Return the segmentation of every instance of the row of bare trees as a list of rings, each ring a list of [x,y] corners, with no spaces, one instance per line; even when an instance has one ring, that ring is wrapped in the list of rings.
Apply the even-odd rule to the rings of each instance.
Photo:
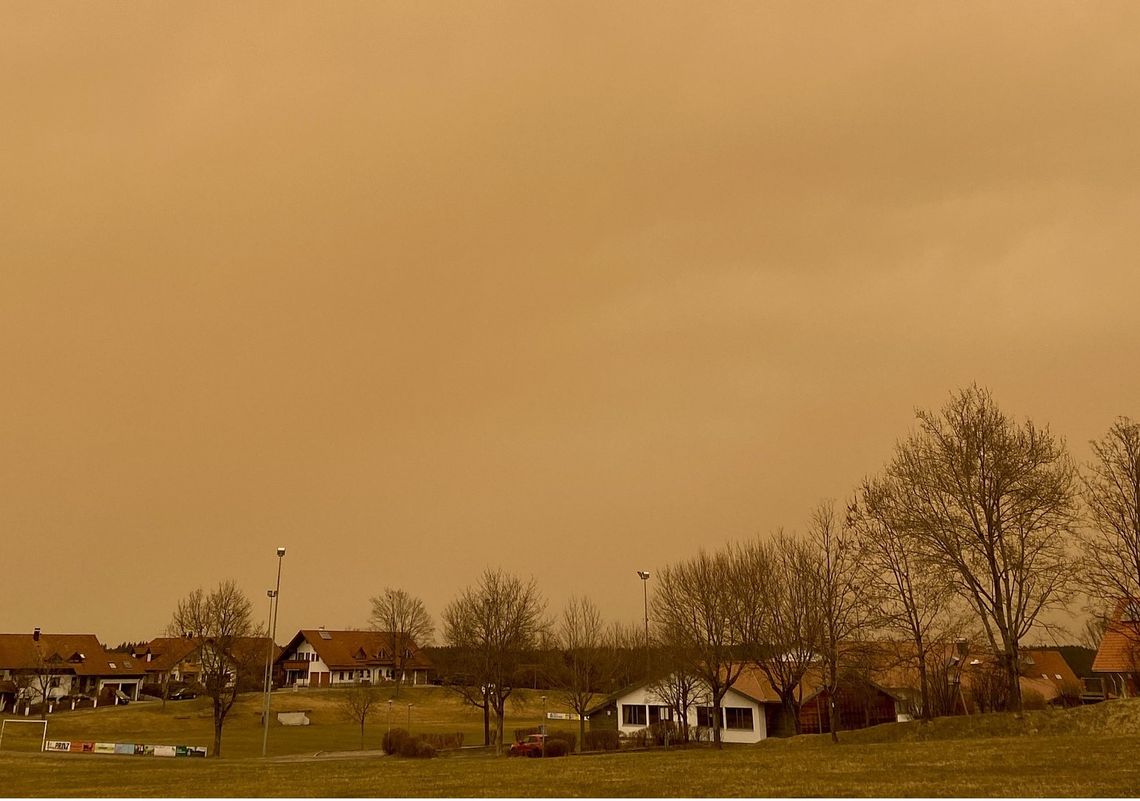
[[[798,728],[797,691],[813,659],[822,670],[822,684],[833,700],[846,664],[861,659],[855,644],[877,636],[911,643],[919,680],[921,714],[927,717],[944,708],[945,656],[948,644],[969,631],[986,643],[1000,670],[1009,707],[1021,709],[1020,654],[1025,637],[1046,625],[1043,615],[1082,594],[1105,603],[1140,595],[1140,425],[1121,417],[1092,448],[1095,458],[1083,474],[1076,468],[1062,440],[1030,421],[1019,423],[1000,411],[988,390],[973,387],[956,393],[940,412],[918,411],[916,429],[902,441],[881,473],[862,482],[841,516],[832,502],[822,503],[812,513],[805,537],[779,531],[769,538],[732,546],[671,565],[661,572],[652,607],[658,635],[683,668],[702,678],[715,708],[740,671],[749,663],[765,674]],[[830,729],[837,732],[836,709],[832,700]],[[713,716],[714,738],[719,743],[719,720]]]

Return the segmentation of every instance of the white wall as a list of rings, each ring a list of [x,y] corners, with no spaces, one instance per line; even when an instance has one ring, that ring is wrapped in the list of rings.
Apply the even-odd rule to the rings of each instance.
[[[755,743],[767,737],[765,716],[763,706],[730,689],[722,701],[721,708],[747,708],[752,710],[752,730],[721,728],[722,741],[730,743]],[[645,687],[640,687],[617,699],[616,708],[618,731],[628,735],[648,726],[648,709],[646,713],[646,724],[625,724],[623,705],[656,706],[666,705]],[[698,712],[695,705],[687,711],[687,719],[691,730],[698,725]]]

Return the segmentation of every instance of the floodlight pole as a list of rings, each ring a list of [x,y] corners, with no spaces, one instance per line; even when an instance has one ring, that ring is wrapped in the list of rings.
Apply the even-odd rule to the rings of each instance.
[[[262,757],[267,756],[267,742],[269,725],[272,667],[275,645],[275,637],[283,558],[286,552],[286,547],[278,547],[276,551],[278,559],[278,569],[275,589],[267,592],[270,602],[270,633],[267,652],[264,692]]]
[[[646,674],[647,680],[650,670],[650,646],[648,620],[647,585],[650,575],[649,571],[638,570],[637,574],[643,583],[644,618],[645,632],[646,660]]]

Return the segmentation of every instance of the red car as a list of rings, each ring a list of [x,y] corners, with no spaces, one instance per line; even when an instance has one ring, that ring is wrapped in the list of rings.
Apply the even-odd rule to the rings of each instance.
[[[543,755],[543,744],[545,735],[541,734],[531,734],[521,741],[512,744],[509,750],[509,756],[515,756],[540,757]]]

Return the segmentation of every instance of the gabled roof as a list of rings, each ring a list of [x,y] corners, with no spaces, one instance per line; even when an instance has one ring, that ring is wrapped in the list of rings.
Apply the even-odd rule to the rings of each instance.
[[[299,631],[281,651],[279,659],[292,652],[303,642],[307,642],[330,670],[343,670],[379,666],[394,666],[396,661],[390,652],[392,635],[387,632],[349,630],[340,631],[318,629]],[[413,642],[410,648],[412,654],[407,664],[409,669],[428,669],[431,664],[418,646]]]
[[[80,676],[116,676],[131,677],[144,675],[145,671],[140,661],[130,655],[107,651],[93,634],[57,634],[43,633],[37,642],[32,634],[0,634],[0,668],[17,671],[36,671],[46,666],[55,672]]]
[[[144,668],[147,672],[166,672],[171,670],[180,663],[191,659],[197,650],[197,645],[194,640],[183,637],[158,637],[140,646],[135,649],[135,656],[143,662]],[[146,661],[149,654],[150,660]]]

